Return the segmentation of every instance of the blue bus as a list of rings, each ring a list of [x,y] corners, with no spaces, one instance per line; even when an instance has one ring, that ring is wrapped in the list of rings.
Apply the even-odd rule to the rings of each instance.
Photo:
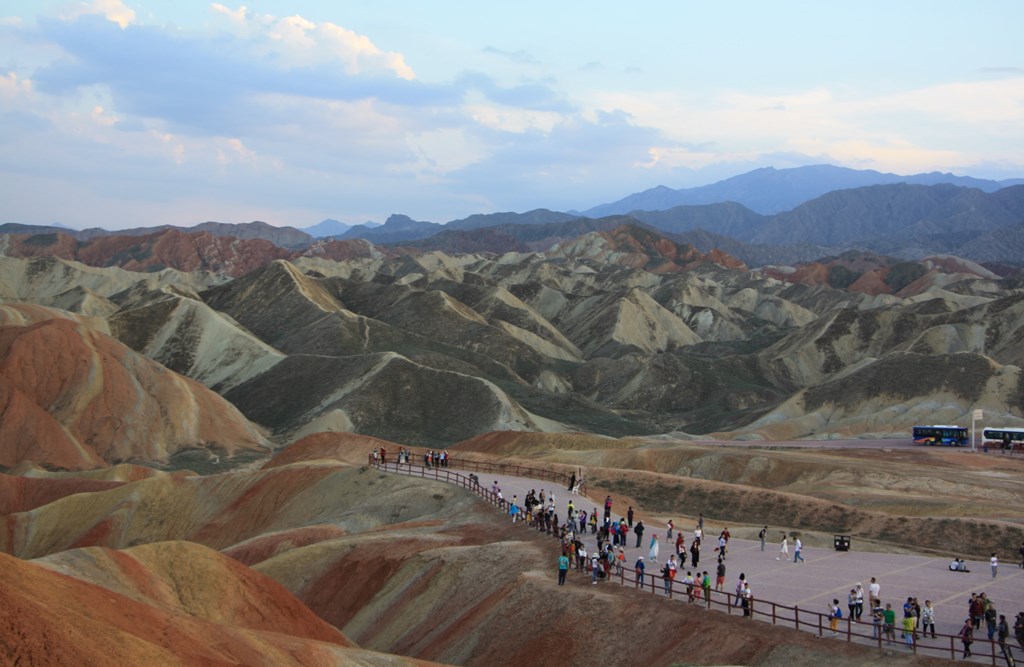
[[[965,446],[971,443],[967,428],[954,425],[930,425],[928,426],[913,426],[913,440],[915,444],[930,445]]]

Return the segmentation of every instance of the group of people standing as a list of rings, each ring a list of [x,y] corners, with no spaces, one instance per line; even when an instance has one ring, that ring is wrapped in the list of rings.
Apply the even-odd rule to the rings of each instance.
[[[433,467],[449,467],[450,457],[446,449],[442,451],[428,450],[423,454],[423,465],[428,468]],[[382,447],[373,449],[370,455],[370,459],[372,464],[381,463],[386,464],[388,461],[386,447]],[[399,448],[396,458],[396,463],[406,465],[411,464],[412,460],[412,454],[410,450],[405,448]]]
[[[666,525],[665,540],[670,540],[675,532],[673,561],[680,568],[686,566],[688,558],[694,570],[699,567],[704,530],[704,516],[700,513],[693,531],[693,538],[687,548],[685,536],[682,530],[677,531],[673,520],[669,520]],[[715,551],[719,560],[724,562],[727,552],[728,544],[731,534],[727,526],[719,535]],[[660,535],[656,533],[651,536],[649,544],[648,558],[649,562],[658,562],[661,540]],[[633,528],[631,518],[629,524],[636,536],[636,548],[640,548],[645,530],[642,520]]]
[[[1011,629],[1009,622],[1004,614],[999,614],[994,603],[985,592],[978,594],[972,593],[968,605],[968,615],[959,633],[963,648],[964,658],[971,655],[970,647],[974,640],[974,631],[980,631],[983,622],[989,639],[997,641],[1005,656],[1010,653],[1006,643]],[[1016,615],[1012,629],[1019,645],[1024,649],[1024,612],[1020,612]]]
[[[635,513],[631,506],[619,520],[612,519],[613,500],[608,496],[605,501],[603,518],[599,523],[597,507],[589,514],[584,510],[577,510],[571,499],[567,506],[566,522],[557,530],[562,541],[562,552],[558,560],[558,585],[563,585],[569,569],[591,574],[592,584],[609,577],[613,570],[617,575],[624,569],[628,532],[632,531],[636,536],[636,549],[641,546],[645,528],[642,521],[634,522]],[[670,594],[673,584],[686,563],[688,554],[693,567],[682,579],[689,603],[709,598],[712,587],[712,573],[696,569],[699,564],[704,518],[701,513],[694,529],[694,538],[688,550],[682,531],[676,533],[675,549],[660,570],[666,594]],[[639,556],[633,566],[638,586],[645,586],[647,563],[659,563],[661,537],[656,533],[651,537],[647,558]],[[725,562],[730,533],[727,527],[719,536],[715,550],[718,554],[714,588],[723,591],[726,572]],[[751,616],[753,595],[745,574],[741,573],[736,586],[735,604],[741,607],[745,616]],[[597,540],[597,549],[589,554],[581,538],[586,536],[588,527]],[[666,527],[666,538],[670,538],[676,530],[673,520],[668,520]]]
[[[559,561],[559,585],[563,585],[569,567],[590,574],[593,585],[615,573],[620,574],[625,566],[626,536],[630,530],[636,535],[636,549],[641,546],[645,528],[643,521],[634,522],[634,511],[631,506],[624,517],[613,521],[611,496],[606,499],[603,520],[598,521],[598,509],[576,513],[570,501],[570,513],[560,533],[563,548]],[[900,627],[902,641],[912,650],[920,637],[936,637],[936,610],[928,598],[921,604],[916,596],[909,596],[902,606],[902,619],[892,603],[882,603],[880,583],[872,576],[867,591],[859,581],[847,594],[845,615],[838,597],[833,599],[826,610],[832,636],[838,636],[839,622],[844,616],[854,622],[870,622],[873,629],[872,638],[897,643],[896,632]],[[666,525],[665,538],[673,541],[674,551],[660,568],[657,575],[663,583],[666,595],[670,595],[689,558],[692,567],[680,578],[689,603],[710,600],[711,590],[724,591],[729,535],[728,527],[718,537],[717,566],[713,572],[698,569],[704,527],[702,514],[694,528],[694,537],[688,549],[683,534],[671,519]],[[959,633],[965,659],[971,656],[971,645],[984,624],[988,639],[996,641],[1006,655],[1010,655],[1007,643],[1011,628],[1020,646],[1024,649],[1024,611],[1018,613],[1011,624],[985,593],[972,595],[968,605],[968,617]],[[639,587],[645,586],[649,565],[659,563],[661,538],[656,532],[651,536],[646,557],[639,555],[633,565]],[[742,608],[744,617],[752,616],[753,594],[745,573],[741,573],[737,581],[733,603]],[[792,563],[804,562],[803,545],[799,536],[794,536]],[[777,559],[789,561],[789,536],[782,532]],[[597,535],[597,550],[589,554],[583,543],[589,525],[592,536]],[[764,552],[768,529],[766,525],[758,535]],[[868,608],[868,619],[864,621],[865,601]]]

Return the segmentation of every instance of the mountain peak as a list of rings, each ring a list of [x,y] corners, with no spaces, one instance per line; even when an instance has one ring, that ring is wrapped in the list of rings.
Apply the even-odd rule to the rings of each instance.
[[[832,191],[899,183],[934,185],[943,183],[980,189],[990,193],[1014,183],[1010,181],[1001,182],[934,172],[906,176],[869,170],[856,170],[829,164],[818,164],[782,169],[763,167],[704,186],[676,190],[663,186],[658,186],[588,210],[583,213],[593,218],[639,211],[660,211],[683,205],[698,205],[720,203],[729,201],[737,202],[758,213],[773,214],[789,210]]]

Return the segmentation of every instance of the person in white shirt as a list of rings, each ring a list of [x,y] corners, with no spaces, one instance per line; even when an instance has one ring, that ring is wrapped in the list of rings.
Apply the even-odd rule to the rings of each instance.
[[[996,579],[997,577],[998,559],[996,553],[992,553],[990,560],[991,567],[992,579]]]
[[[788,542],[787,535],[783,532],[782,539],[780,545],[780,553],[776,560],[784,559],[788,561]]]
[[[869,602],[873,610],[873,608],[880,602],[880,586],[875,577],[872,577],[869,586]]]

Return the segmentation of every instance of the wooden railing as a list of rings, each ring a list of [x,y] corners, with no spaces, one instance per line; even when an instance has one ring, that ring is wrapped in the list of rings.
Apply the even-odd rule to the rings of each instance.
[[[410,463],[396,464],[401,466],[401,472],[408,471],[412,474],[417,475],[416,468],[422,468],[428,470],[442,471],[455,469],[490,474],[507,475],[552,482],[560,485],[566,491],[573,475],[546,468],[538,468],[498,462],[485,462],[462,459],[457,457],[448,457],[447,465],[441,466],[437,465],[425,466],[423,460],[424,451],[418,452],[411,451]],[[387,458],[388,469],[392,469],[396,462],[394,453],[388,453]],[[585,482],[580,481],[579,493],[585,496],[586,488]],[[375,462],[371,453],[369,460],[370,465],[377,465],[379,461]]]
[[[837,639],[883,648],[887,645],[896,644],[917,654],[956,660],[963,651],[959,636],[940,633],[926,637],[920,628],[915,629],[913,642],[909,645],[905,641],[899,616],[893,630],[896,640],[886,640],[883,626],[844,617],[839,619]],[[666,580],[660,574],[646,573],[640,577],[631,567],[613,567],[605,580],[663,597],[682,600],[743,618],[740,597],[733,593],[700,588],[696,583],[689,592],[681,580]],[[752,597],[749,602],[749,619],[816,633],[820,638],[831,632],[829,615]],[[467,476],[447,468],[374,461],[371,457],[370,464],[382,470],[452,483],[472,491],[497,508],[507,512],[509,502]],[[972,661],[989,663],[995,667],[998,659],[1004,659],[1009,666],[1013,661],[1009,644],[1005,648],[996,641],[976,637],[971,647]],[[508,466],[500,473],[511,474],[510,469],[548,473],[546,477],[523,474],[526,478],[559,481],[552,477],[560,473],[518,466]],[[506,465],[462,461],[480,467],[471,469],[500,474],[498,469],[487,467]],[[575,562],[569,568],[591,577],[590,568],[580,569]],[[976,634],[985,635],[984,621]],[[524,526],[537,526],[521,521]]]

